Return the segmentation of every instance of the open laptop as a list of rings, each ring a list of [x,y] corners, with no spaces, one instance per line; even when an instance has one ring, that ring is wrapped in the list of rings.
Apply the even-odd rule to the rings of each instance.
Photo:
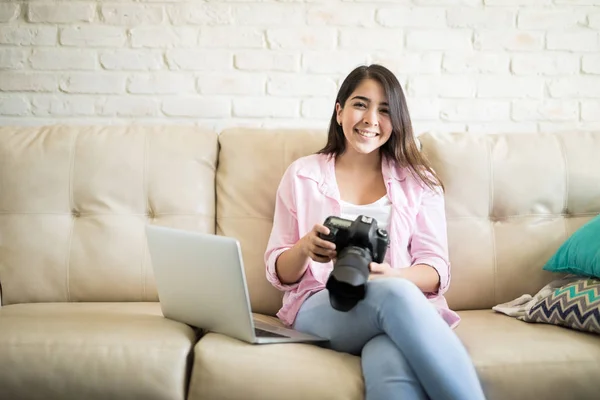
[[[292,342],[323,342],[325,339],[302,333],[297,331],[255,320],[252,315],[245,276],[240,244],[236,239],[228,237],[182,230],[154,225],[146,225],[146,234],[162,312],[165,317],[205,330],[219,333],[251,343],[258,344]]]

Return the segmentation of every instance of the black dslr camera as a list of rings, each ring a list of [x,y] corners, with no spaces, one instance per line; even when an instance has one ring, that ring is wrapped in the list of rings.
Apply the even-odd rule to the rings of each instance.
[[[337,258],[326,285],[330,295],[330,302],[333,308],[340,311],[348,311],[366,296],[366,283],[369,277],[369,264],[373,262],[382,263],[389,243],[389,238],[386,230],[378,228],[376,220],[367,216],[360,215],[354,221],[334,216],[328,216],[323,224],[330,230],[329,235],[319,234],[321,239],[333,242],[336,246]]]

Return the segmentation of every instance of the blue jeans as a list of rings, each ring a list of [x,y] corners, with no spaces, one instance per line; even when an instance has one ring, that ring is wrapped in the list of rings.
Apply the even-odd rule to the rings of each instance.
[[[456,335],[416,285],[404,279],[396,278],[384,278],[367,282],[367,296],[348,312],[341,312],[330,307],[329,292],[325,289],[309,297],[302,306],[293,325],[295,329],[329,339],[327,346],[334,350],[361,356],[361,360],[367,400],[384,399],[427,399],[440,400],[444,399],[477,400],[485,398],[477,375],[468,353]]]

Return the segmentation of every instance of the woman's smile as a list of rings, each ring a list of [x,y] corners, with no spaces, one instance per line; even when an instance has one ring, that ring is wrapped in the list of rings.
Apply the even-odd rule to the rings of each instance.
[[[379,134],[379,133],[367,130],[359,129],[355,128],[354,131],[359,135],[366,138],[374,138],[380,135]]]

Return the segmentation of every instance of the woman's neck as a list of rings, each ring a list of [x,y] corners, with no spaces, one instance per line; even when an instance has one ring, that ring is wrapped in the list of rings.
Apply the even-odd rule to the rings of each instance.
[[[381,154],[378,150],[368,154],[361,154],[348,149],[340,155],[336,157],[336,167],[348,172],[356,172],[361,171],[376,172],[381,171]]]

